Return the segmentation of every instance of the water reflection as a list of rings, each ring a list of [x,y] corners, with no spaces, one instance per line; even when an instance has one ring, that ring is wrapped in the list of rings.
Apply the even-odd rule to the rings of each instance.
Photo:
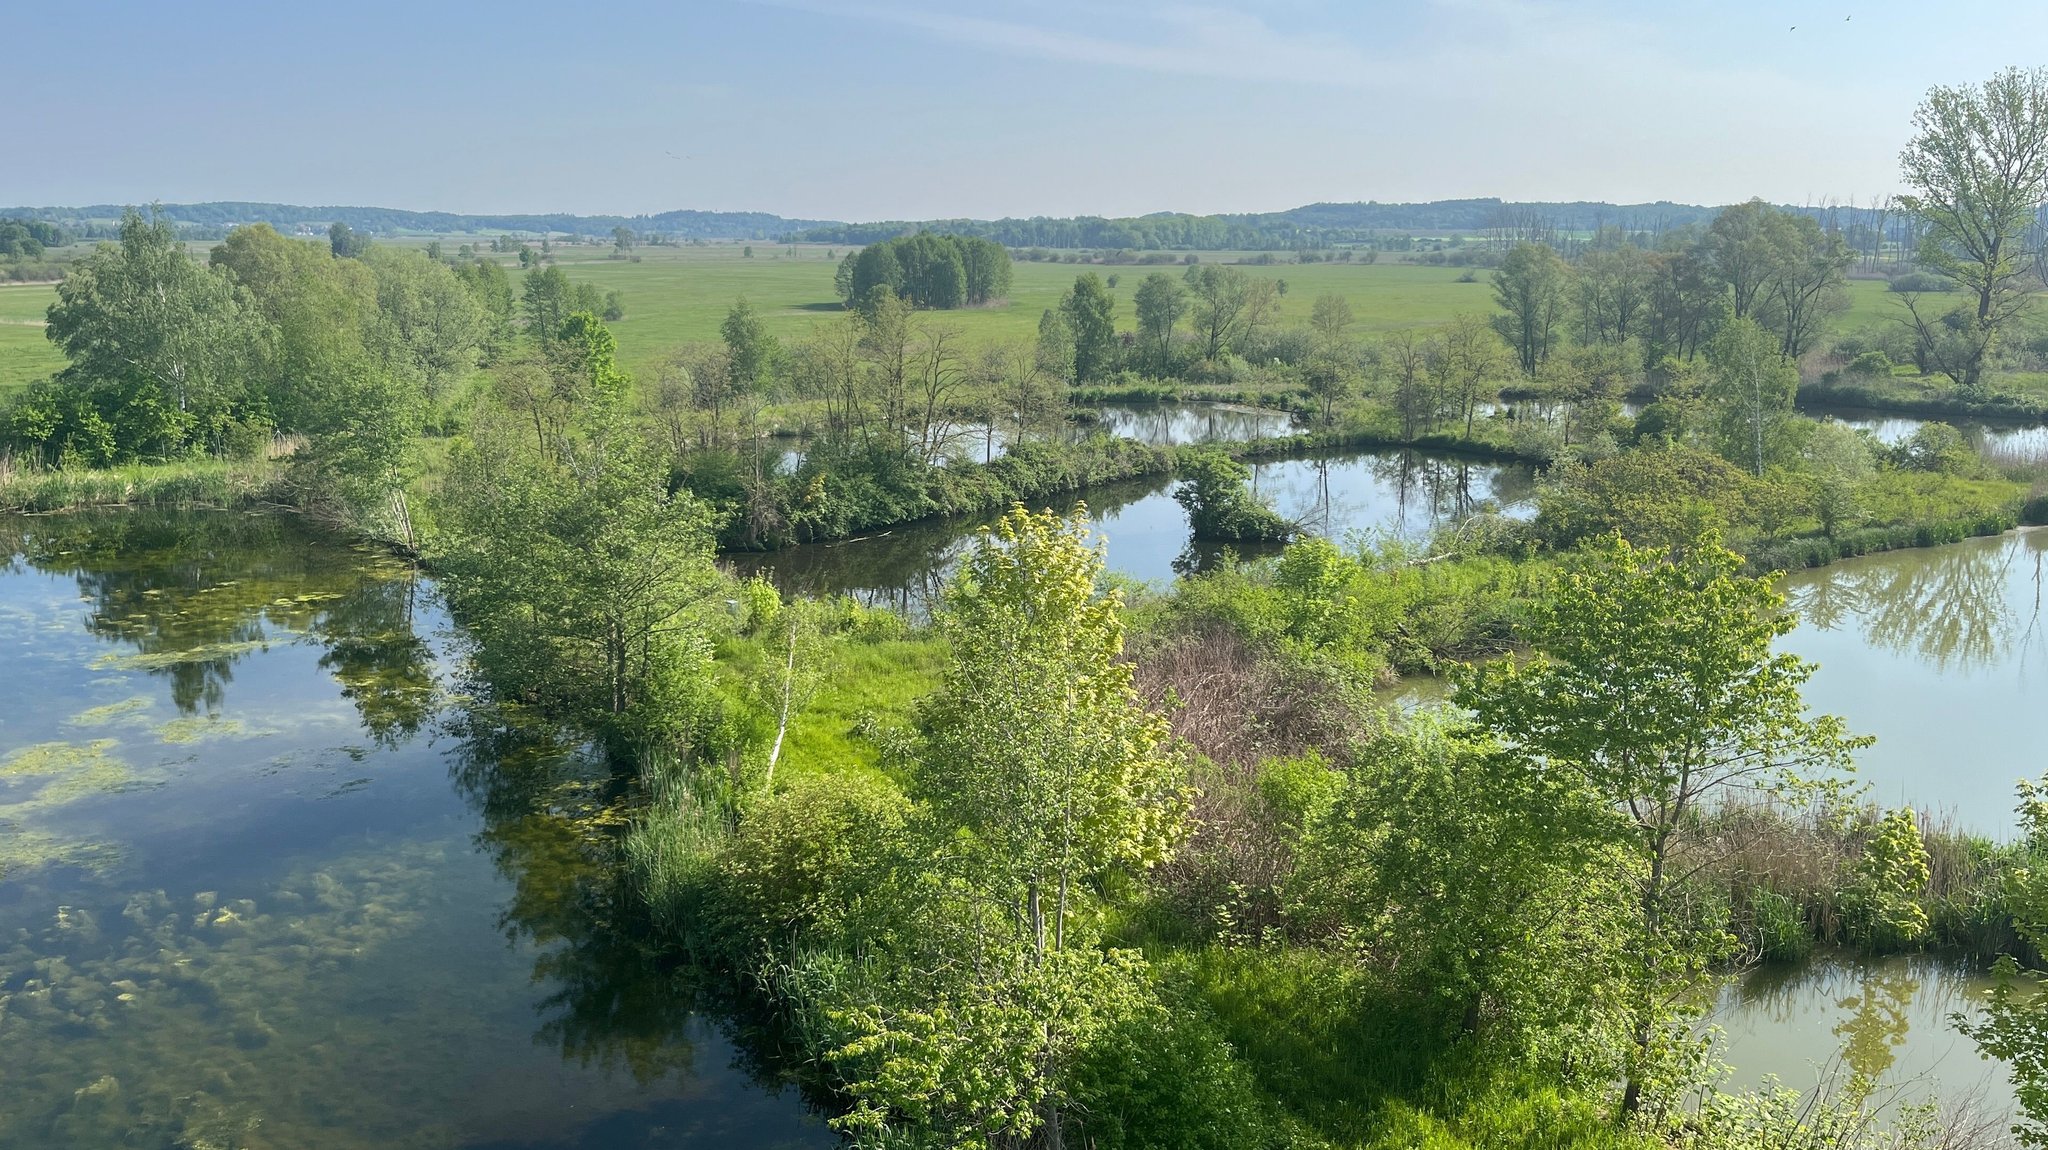
[[[1844,716],[1852,730],[1877,735],[1877,744],[1858,755],[1858,776],[1873,785],[1873,801],[1952,814],[1969,830],[1998,835],[2011,830],[2014,782],[2042,773],[2039,671],[2048,664],[2048,635],[2042,617],[2044,567],[2048,569],[2048,532],[2034,531],[1934,548],[1888,552],[1788,576],[1783,586],[1801,621],[1781,645],[1821,665],[1804,693],[1813,709]]]
[[[760,1088],[700,999],[642,952],[608,863],[628,784],[579,749],[497,713],[450,706],[448,625],[431,590],[400,565],[301,535],[286,522],[220,515],[14,521],[1,544],[14,554],[0,578],[0,863],[0,1145],[322,1147],[826,1146],[835,1140],[794,1094]]]
[[[1315,533],[1338,538],[1353,535],[1386,536],[1422,544],[1438,529],[1461,522],[1479,510],[1491,508],[1515,517],[1533,513],[1535,480],[1531,469],[1409,451],[1323,452],[1252,464],[1252,487],[1280,512]],[[933,601],[974,533],[993,518],[984,516],[902,525],[867,537],[764,554],[727,555],[726,564],[740,575],[764,575],[787,593],[812,595],[849,594],[867,602],[921,613]],[[1108,546],[1107,570],[1120,576],[1162,585],[1188,570],[1205,569],[1221,561],[1225,547],[1190,542],[1185,512],[1171,497],[1172,479],[1163,476],[1093,488],[1082,494]],[[1033,504],[1065,513],[1083,498],[1069,495]],[[1238,555],[1258,554],[1260,547],[1236,547]]]
[[[2010,1110],[2013,1100],[2009,1065],[1979,1057],[1974,1043],[1955,1029],[1954,1016],[1973,1017],[1994,983],[1964,964],[1923,956],[1865,960],[1825,956],[1803,966],[1767,966],[1730,979],[1721,989],[1708,1021],[1725,1031],[1726,1051],[1738,1087],[1754,1087],[1770,1075],[1795,1088],[1805,1089],[1828,1077],[1860,1077],[1865,1084],[1912,1099],[1972,1100],[1979,1109],[1994,1113]]]

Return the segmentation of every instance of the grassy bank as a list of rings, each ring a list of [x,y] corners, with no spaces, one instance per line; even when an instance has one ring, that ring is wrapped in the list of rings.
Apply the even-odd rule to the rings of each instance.
[[[284,501],[284,467],[276,461],[194,460],[160,464],[139,464],[104,470],[74,469],[29,469],[0,464],[0,513],[48,513],[123,506],[174,509],[201,508],[234,508]]]
[[[1800,384],[1797,401],[1802,409],[1825,412],[1830,407],[1858,408],[1906,416],[1933,419],[1956,418],[2048,422],[2048,381],[2035,376],[2006,376],[1993,380],[1993,389],[1980,397],[1963,395],[1943,376],[1898,376],[1852,377],[1844,375],[1831,379],[1818,379]]]

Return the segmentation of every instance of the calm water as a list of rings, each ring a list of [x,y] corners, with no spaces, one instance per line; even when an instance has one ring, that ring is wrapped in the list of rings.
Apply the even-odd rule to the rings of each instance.
[[[2015,1103],[2008,1064],[1980,1056],[1973,1041],[1955,1029],[1952,1016],[1975,1017],[1993,982],[1979,971],[1944,959],[1914,956],[1869,960],[1827,957],[1804,965],[1763,969],[1730,981],[1722,988],[1708,1022],[1723,1028],[1734,1086],[1755,1088],[1769,1076],[1802,1091],[1826,1079],[1841,1085],[1858,1072],[1905,1100],[1937,1098],[1949,1104],[1966,1103],[1983,1114],[2007,1114]]]
[[[1097,433],[1126,438],[1156,447],[1238,442],[1293,434],[1299,429],[1291,413],[1230,403],[1181,403],[1107,405],[1077,410],[1078,419],[1063,430],[1063,438],[1075,442]],[[984,460],[1002,454],[1011,438],[1006,428],[976,421],[951,423],[945,433],[945,454],[956,459]],[[787,471],[800,466],[804,453],[799,446],[778,453],[778,468]]]
[[[431,589],[388,560],[303,538],[275,519],[229,516],[134,517],[13,521],[0,545],[0,671],[0,1143],[0,1147],[487,1147],[830,1146],[834,1140],[794,1097],[755,1085],[716,1028],[687,1012],[688,998],[607,931],[600,853],[615,783],[578,754],[466,720],[449,674],[445,619]]]
[[[1390,451],[1329,454],[1253,464],[1253,488],[1281,513],[1322,535],[1379,534],[1421,543],[1437,529],[1489,506],[1510,515],[1533,515],[1534,477],[1531,469],[1412,452]],[[919,611],[931,602],[974,535],[992,516],[903,525],[868,537],[765,554],[727,556],[728,564],[740,574],[762,574],[789,593],[844,594]],[[1164,585],[1182,570],[1216,561],[1221,549],[1192,545],[1184,510],[1172,497],[1173,479],[1164,476],[1090,489],[1085,498],[1097,528],[1107,542],[1109,570],[1123,577]],[[1071,496],[1041,504],[1066,512],[1077,501]]]
[[[2048,455],[2048,426],[1973,420],[1960,417],[1944,421],[1961,430],[1967,439],[1981,450],[2030,457]],[[1870,433],[1881,443],[1892,445],[1904,442],[1930,420],[1842,406],[1813,413],[1816,418],[1829,419]]]
[[[1788,577],[1786,591],[1802,622],[1782,645],[1821,664],[1805,693],[1813,708],[1845,716],[1853,730],[1879,737],[1858,759],[1858,772],[1874,802],[1951,815],[1963,827],[2004,837],[2013,832],[2014,781],[2048,771],[2048,618],[2043,618],[2044,566],[2048,566],[2048,530],[1871,556]],[[1828,1072],[1864,1071],[1910,1098],[1969,1100],[1983,1112],[2004,1112],[2013,1102],[2008,1067],[1979,1058],[1973,1043],[1954,1029],[1950,1015],[1971,1012],[1990,984],[1980,971],[1952,962],[1923,957],[1882,960],[1822,959],[1800,968],[1757,971],[1725,987],[1712,1019],[1727,1031],[1727,1059],[1745,1086],[1770,1073],[1801,1088]]]

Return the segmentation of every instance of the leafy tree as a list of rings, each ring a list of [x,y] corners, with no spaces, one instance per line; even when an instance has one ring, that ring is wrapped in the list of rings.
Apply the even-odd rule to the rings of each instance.
[[[1075,376],[1075,348],[1073,331],[1063,308],[1048,308],[1042,313],[1038,326],[1035,347],[1035,357],[1041,371],[1064,383],[1073,383]]]
[[[1509,345],[1525,375],[1536,376],[1558,340],[1567,313],[1571,270],[1552,247],[1525,243],[1517,245],[1503,260],[1493,278],[1496,301],[1504,314],[1495,317],[1494,327]]]
[[[977,884],[1010,900],[1036,954],[1063,948],[1073,900],[1083,879],[1109,869],[1149,866],[1163,859],[1184,831],[1183,768],[1161,717],[1148,711],[1132,684],[1132,665],[1122,658],[1121,594],[1096,589],[1102,560],[1084,511],[1068,519],[1018,508],[977,540],[948,591],[938,622],[952,653],[941,691],[924,709],[917,791],[943,825],[964,830]]]
[[[631,228],[622,224],[615,227],[612,232],[613,242],[615,251],[621,253],[629,251],[635,246],[636,238]]]
[[[727,348],[729,364],[734,386],[750,392],[763,388],[769,383],[780,355],[780,346],[746,299],[742,297],[733,304],[721,326],[721,334]]]
[[[1615,248],[1589,252],[1579,261],[1576,278],[1579,339],[1586,343],[1621,343],[1639,335],[1650,306],[1655,265],[1650,255],[1629,242]]]
[[[1614,1058],[1626,1041],[1612,973],[1621,962],[1610,943],[1628,900],[1615,881],[1629,869],[1598,832],[1608,814],[1569,776],[1531,770],[1447,716],[1422,715],[1408,726],[1362,743],[1333,803],[1310,820],[1286,894],[1291,916],[1305,928],[1341,932],[1375,968],[1387,971],[1413,994],[1445,1004],[1464,1032],[1489,1028],[1514,1048],[1568,1051],[1588,1070]]]
[[[1716,448],[1724,457],[1750,468],[1753,474],[1762,476],[1767,466],[1780,460],[1788,452],[1788,435],[1794,425],[1793,405],[1798,385],[1797,368],[1781,356],[1778,342],[1750,319],[1737,318],[1724,325],[1708,348],[1708,381],[1705,393],[1714,424]]]
[[[261,316],[251,315],[229,279],[189,260],[168,219],[126,212],[117,244],[103,244],[69,270],[49,311],[45,335],[64,350],[71,364],[48,384],[32,391],[11,418],[16,439],[92,464],[227,448],[238,426],[264,423],[262,392],[251,385],[250,366],[266,339]]]
[[[1782,214],[1757,198],[1721,210],[1709,227],[1701,243],[1703,259],[1728,294],[1734,319],[1752,318],[1767,298],[1772,277],[1783,256],[1775,224]]]
[[[388,347],[405,358],[406,373],[422,381],[426,403],[439,403],[452,382],[474,369],[491,330],[491,319],[460,279],[443,264],[403,249],[375,247],[364,254],[375,281],[378,323],[387,329],[383,336]]]
[[[1321,347],[1331,349],[1342,347],[1348,337],[1347,333],[1355,318],[1347,298],[1340,294],[1327,293],[1317,297],[1313,305],[1310,320],[1310,327]]]
[[[515,310],[515,293],[508,273],[502,265],[486,259],[475,259],[455,267],[454,273],[484,314],[488,328],[483,347],[486,358],[494,358],[503,352],[512,339]]]
[[[690,733],[709,660],[706,621],[719,580],[714,565],[710,513],[687,492],[670,492],[666,467],[603,411],[584,415],[578,429],[539,453],[521,448],[513,425],[481,411],[471,444],[457,449],[440,497],[439,531],[429,543],[453,609],[475,640],[477,665],[503,698],[535,703],[560,718],[585,723],[623,749],[638,742],[676,742]],[[563,342],[590,341],[592,331],[566,334]]]
[[[1202,357],[1206,360],[1216,360],[1241,333],[1252,290],[1250,278],[1236,268],[1214,265],[1195,265],[1188,268],[1183,278],[1192,298],[1190,313],[1197,337],[1203,346]]]
[[[1165,273],[1155,272],[1148,275],[1133,292],[1133,300],[1140,336],[1151,349],[1155,364],[1162,370],[1170,365],[1173,329],[1188,311],[1188,294],[1184,286]]]
[[[2000,337],[2024,313],[2041,280],[2026,260],[2040,207],[2048,198],[2048,69],[2006,69],[1980,85],[1932,88],[1915,113],[1915,135],[1901,155],[1902,174],[1913,194],[1899,197],[1903,206],[1927,227],[1918,256],[1921,265],[1955,282],[1969,299],[1951,318],[1924,314],[1912,293],[1903,296],[1924,348],[1940,371],[1966,391],[1981,389],[1986,360]]]
[[[544,341],[553,337],[561,328],[571,311],[575,310],[574,288],[560,268],[552,265],[530,269],[524,277],[522,288],[523,307],[529,333]]]
[[[1266,506],[1249,490],[1250,469],[1218,450],[1200,452],[1180,470],[1180,480],[1174,490],[1174,498],[1186,511],[1194,539],[1233,542],[1274,542],[1287,540],[1295,531],[1295,526]]]
[[[1814,509],[1825,533],[1831,537],[1860,518],[1859,489],[1874,473],[1874,452],[1867,434],[1833,421],[1824,421],[1811,428],[1803,453],[1804,466],[1812,473]]]
[[[1095,273],[1089,272],[1078,277],[1074,285],[1062,299],[1060,310],[1073,339],[1075,382],[1085,385],[1106,377],[1114,367],[1117,347],[1114,321],[1115,299]]]
[[[1527,634],[1538,654],[1526,660],[1502,660],[1461,671],[1453,700],[1532,768],[1579,781],[1593,800],[1614,813],[1612,829],[1634,858],[1635,898],[1630,944],[1632,1059],[1623,1109],[1636,1109],[1667,1005],[1670,977],[1719,957],[1727,943],[1716,923],[1689,918],[1682,858],[1692,867],[1727,844],[1705,840],[1696,817],[1732,800],[1806,799],[1849,766],[1853,752],[1870,741],[1848,735],[1840,718],[1808,716],[1799,690],[1815,666],[1772,647],[1794,624],[1769,579],[1741,576],[1742,559],[1708,535],[1675,554],[1637,548],[1615,536],[1569,564],[1555,587],[1534,606]]]
[[[329,239],[331,254],[338,259],[350,259],[360,257],[371,246],[369,237],[356,233],[345,223],[336,220],[329,228]]]
[[[1929,858],[1913,810],[1904,807],[1878,818],[1859,856],[1851,865],[1842,890],[1843,910],[1851,936],[1872,949],[1887,950],[1912,945],[1926,933],[1929,918],[1918,899],[1930,876]]]

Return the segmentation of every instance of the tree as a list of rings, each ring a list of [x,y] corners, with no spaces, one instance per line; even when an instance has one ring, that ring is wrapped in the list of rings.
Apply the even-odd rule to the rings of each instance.
[[[1533,377],[1538,373],[1557,341],[1566,312],[1571,271],[1554,249],[1543,245],[1523,243],[1509,252],[1492,278],[1496,301],[1504,314],[1495,317],[1494,326],[1511,348],[1524,374]]]
[[[1556,586],[1536,604],[1529,626],[1533,658],[1485,663],[1461,672],[1453,700],[1533,768],[1575,779],[1613,815],[1612,831],[1633,855],[1636,888],[1631,928],[1633,1062],[1628,1071],[1624,1110],[1636,1109],[1665,1008],[1669,977],[1717,958],[1724,945],[1717,923],[1688,919],[1684,886],[1689,870],[1727,846],[1700,833],[1697,818],[1730,801],[1804,800],[1849,766],[1853,752],[1870,741],[1850,736],[1839,718],[1808,716],[1799,689],[1816,668],[1795,656],[1773,651],[1774,641],[1795,626],[1769,579],[1741,576],[1742,559],[1707,535],[1674,554],[1638,548],[1615,536],[1568,564]]]
[[[1829,419],[1811,428],[1803,453],[1806,468],[1812,473],[1813,507],[1825,533],[1832,538],[1844,527],[1856,522],[1862,514],[1858,496],[1861,486],[1874,472],[1874,454],[1868,434]]]
[[[1339,349],[1348,338],[1348,331],[1354,319],[1348,299],[1340,294],[1327,293],[1317,297],[1313,304],[1309,325],[1320,346],[1326,349]]]
[[[1215,361],[1226,350],[1238,332],[1248,301],[1250,279],[1239,269],[1211,264],[1190,266],[1182,278],[1192,295],[1191,321],[1204,348],[1202,358]]]
[[[528,332],[542,341],[552,338],[574,308],[574,288],[559,267],[550,265],[530,269],[524,277],[522,289],[523,303]]]
[[[147,218],[132,210],[124,214],[118,244],[102,244],[70,269],[49,311],[45,337],[63,349],[71,364],[15,414],[14,434],[56,454],[98,465],[139,457],[171,457],[195,450],[224,450],[238,425],[263,419],[263,393],[251,384],[249,367],[267,338],[261,316],[250,314],[228,278],[189,260],[169,220],[156,213]]]
[[[1710,226],[1700,245],[1706,263],[1729,295],[1733,318],[1750,318],[1767,297],[1769,284],[1782,257],[1778,235],[1774,235],[1774,224],[1781,214],[1758,198],[1721,210]]]
[[[515,434],[486,410],[469,446],[457,449],[439,499],[441,528],[430,544],[453,610],[475,642],[477,664],[503,698],[533,702],[555,717],[587,724],[620,752],[641,744],[674,744],[688,732],[709,662],[706,616],[720,581],[712,560],[711,512],[686,491],[670,492],[666,465],[603,411],[589,414],[557,450],[537,454],[520,449]]]
[[[337,221],[330,225],[329,234],[330,251],[334,258],[359,258],[370,246],[370,241],[368,237],[355,232],[345,223]]]
[[[1777,341],[1750,319],[1735,319],[1724,326],[1708,348],[1709,377],[1705,393],[1715,425],[1716,447],[1724,457],[1748,467],[1760,477],[1768,465],[1781,457],[1786,448],[1798,383],[1797,368],[1781,356]]]
[[[780,355],[780,346],[745,298],[741,297],[731,307],[720,329],[728,354],[729,368],[734,386],[743,391],[756,391],[768,385]]]
[[[1965,391],[1981,389],[1985,362],[2001,335],[2023,314],[2039,284],[2025,249],[2048,191],[2048,70],[2010,68],[1979,85],[1932,88],[1914,114],[1915,136],[1901,155],[1902,176],[1913,192],[1900,201],[1926,228],[1918,256],[1920,264],[1954,281],[1968,298],[1949,326],[1960,338],[1944,338],[1943,317],[1922,314],[1914,297],[1906,296],[1910,319],[1939,369]]]
[[[1073,332],[1063,308],[1048,308],[1042,313],[1037,330],[1035,354],[1040,370],[1064,384],[1070,384],[1074,381],[1075,351]]]
[[[636,238],[632,230],[623,224],[615,227],[612,233],[615,252],[622,254],[630,250],[635,246]]]
[[[1171,347],[1173,330],[1188,309],[1188,293],[1184,286],[1165,273],[1155,272],[1148,275],[1133,292],[1133,300],[1140,336],[1151,349],[1157,369],[1164,370],[1170,366],[1172,355]]]
[[[480,351],[490,336],[492,321],[462,281],[443,264],[402,249],[374,246],[362,257],[374,277],[378,320],[386,346],[404,358],[407,374],[421,381],[424,400],[431,405],[441,401],[451,383],[476,367]]]
[[[1085,385],[1106,377],[1115,365],[1117,343],[1114,323],[1115,299],[1094,272],[1080,275],[1061,301],[1061,312],[1072,335],[1074,354],[1074,378],[1077,384]]]
[[[1608,814],[1572,776],[1531,769],[1446,713],[1417,715],[1409,724],[1360,744],[1330,805],[1310,818],[1285,895],[1290,917],[1303,927],[1344,931],[1370,962],[1426,1001],[1443,1003],[1468,1034],[1487,1026],[1524,1050],[1545,1042],[1591,1070],[1610,1060],[1625,1044],[1626,1026],[1617,1026],[1614,937],[1624,936],[1626,895],[1616,880],[1630,871],[1599,831]]]
[[[1641,333],[1642,320],[1649,307],[1654,268],[1650,255],[1629,242],[1615,248],[1589,252],[1581,259],[1576,276],[1579,337],[1583,343],[1621,343]]]
[[[1009,901],[1038,956],[1064,947],[1072,903],[1084,878],[1115,868],[1141,868],[1163,860],[1183,833],[1188,804],[1182,788],[1183,768],[1163,718],[1148,711],[1133,685],[1131,664],[1122,658],[1121,592],[1100,592],[1095,584],[1103,562],[1084,510],[1070,519],[1017,508],[977,539],[949,588],[937,622],[951,652],[941,692],[924,707],[916,790],[943,825],[966,831],[978,884]]]

